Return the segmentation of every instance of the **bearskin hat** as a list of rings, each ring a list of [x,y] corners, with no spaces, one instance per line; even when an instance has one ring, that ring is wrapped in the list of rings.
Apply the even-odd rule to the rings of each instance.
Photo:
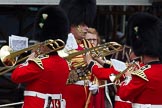
[[[44,41],[48,39],[54,39],[52,40],[59,39],[60,39],[64,41],[65,42],[66,42],[68,33],[69,33],[70,27],[68,18],[66,14],[63,9],[57,6],[46,6],[42,8],[38,11],[38,12],[36,16],[34,28],[34,33],[36,40],[40,41]]]
[[[159,40],[162,35],[162,24],[160,20],[155,16],[145,12],[138,12],[134,14],[129,18],[127,28],[127,44],[131,46],[136,56],[147,55],[153,57],[159,57],[160,53],[159,52],[160,46],[160,42]]]
[[[95,19],[97,6],[96,5],[96,0],[60,0],[60,3],[59,4],[66,12],[70,21],[70,25],[72,25],[76,26],[82,24],[86,24],[88,26],[92,26],[94,19]]]

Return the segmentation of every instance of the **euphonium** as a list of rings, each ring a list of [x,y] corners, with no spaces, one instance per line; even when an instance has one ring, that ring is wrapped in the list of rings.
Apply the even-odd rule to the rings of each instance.
[[[3,46],[0,50],[0,58],[2,63],[6,68],[7,69],[8,69],[8,67],[14,67],[15,65],[23,60],[27,59],[29,57],[27,56],[18,60],[17,61],[17,57],[24,53],[24,52],[32,50],[37,51],[38,55],[41,54],[46,54],[57,51],[63,49],[65,45],[64,41],[63,41],[59,39],[54,40],[50,39],[48,40],[47,40],[43,42],[38,43],[27,48],[21,49],[23,50],[16,51],[14,52],[11,48],[7,46]],[[51,47],[51,50],[48,52],[40,52],[40,46],[47,46]],[[7,70],[6,71],[3,67],[1,71],[0,69],[0,72],[1,74],[5,72],[8,72],[8,70]]]

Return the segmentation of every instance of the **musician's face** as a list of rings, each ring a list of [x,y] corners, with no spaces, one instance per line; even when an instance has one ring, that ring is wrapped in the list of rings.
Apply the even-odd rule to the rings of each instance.
[[[74,27],[73,26],[72,30],[71,30],[75,37],[75,38],[79,40],[84,39],[87,33],[88,27],[85,25],[79,25]]]
[[[85,39],[87,39],[89,42],[95,46],[97,46],[98,42],[97,41],[97,35],[96,34],[88,33],[87,32]]]

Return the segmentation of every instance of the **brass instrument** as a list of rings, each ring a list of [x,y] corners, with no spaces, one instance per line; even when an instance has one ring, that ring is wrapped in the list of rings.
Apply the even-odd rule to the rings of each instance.
[[[87,52],[96,53],[98,56],[103,57],[110,55],[123,50],[123,46],[116,42],[108,42],[103,44],[102,44],[98,46],[82,50],[78,52],[76,52],[68,53],[67,56],[64,57],[65,59],[69,61],[73,58],[79,55],[81,55],[87,53]]]
[[[90,79],[90,74],[91,74],[87,68],[86,66],[87,66],[85,62],[84,61],[84,60],[79,61],[77,64],[72,64],[71,60],[75,58],[76,57],[80,56],[84,56],[85,53],[90,52],[91,54],[95,53],[96,55],[100,57],[104,57],[115,53],[119,51],[122,51],[123,47],[123,46],[115,42],[109,42],[102,44],[98,46],[82,50],[77,52],[78,51],[73,51],[63,52],[68,54],[64,54],[62,53],[64,55],[68,55],[66,56],[62,56],[63,57],[68,61],[71,67],[73,67],[73,68],[70,73],[69,78],[67,82],[68,84],[75,83],[77,81],[82,80],[86,80]],[[61,56],[61,52],[60,55]]]
[[[34,50],[38,52],[38,55],[42,54],[46,54],[57,51],[63,49],[65,45],[64,41],[63,41],[59,39],[54,40],[48,39],[50,40],[47,40],[43,42],[38,43],[34,45],[31,45],[30,47],[22,49],[23,50],[16,51],[14,52],[11,48],[7,46],[3,46],[0,50],[0,57],[2,64],[6,67],[2,67],[0,71],[0,75],[2,75],[2,74],[7,72],[15,68],[15,65],[20,62],[28,58],[28,56],[25,57],[18,60],[17,61],[17,57],[21,55],[22,54],[27,51]],[[40,52],[40,46],[50,46],[52,49],[48,52]]]
[[[117,83],[120,83],[119,79],[120,80],[120,79],[127,71],[129,71],[135,68],[135,67],[140,68],[139,64],[137,64],[137,62],[134,61],[128,65],[128,67],[123,71],[116,75],[112,74],[112,76],[110,76],[111,78],[110,79],[113,83],[116,83],[117,82]],[[118,81],[119,81],[119,82]]]

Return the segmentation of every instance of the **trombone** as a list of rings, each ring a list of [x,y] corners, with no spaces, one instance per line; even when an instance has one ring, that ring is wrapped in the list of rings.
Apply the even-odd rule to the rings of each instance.
[[[69,61],[73,58],[79,55],[85,54],[85,53],[89,52],[93,54],[94,53],[99,56],[102,57],[104,57],[115,53],[123,50],[123,46],[119,44],[116,42],[108,42],[106,43],[105,43],[95,47],[85,49],[78,52],[75,52],[69,53],[71,51],[67,52],[68,53],[65,52],[62,53],[63,54],[60,53],[60,56],[66,59],[68,61]],[[61,56],[64,55],[68,55],[66,56]],[[67,54],[64,54],[63,53],[66,53]]]
[[[62,39],[58,39],[54,40],[51,39],[47,40],[43,42],[38,43],[34,45],[31,45],[30,47],[22,49],[23,50],[15,51],[15,52],[8,46],[3,46],[0,50],[0,59],[2,63],[5,67],[2,67],[0,71],[0,75],[4,74],[5,73],[10,71],[16,67],[15,65],[27,59],[29,57],[27,56],[22,58],[18,60],[17,59],[20,55],[27,51],[35,50],[38,51],[38,55],[42,54],[46,54],[57,51],[63,49],[65,45],[64,41],[60,40]],[[40,50],[40,46],[48,46],[52,48],[49,52],[41,52]]]
[[[83,56],[88,52],[90,52],[90,54],[95,54],[96,56],[103,57],[110,55],[123,50],[123,46],[115,42],[108,42],[106,43],[105,43],[95,47],[89,48],[79,51],[72,50],[68,51],[65,50],[67,49],[62,50],[58,53],[59,55],[67,60],[70,66],[71,67],[72,67],[69,77],[68,81],[66,82],[69,84],[76,82],[76,81],[89,79],[89,75],[92,74],[87,70],[86,66],[87,66],[84,60],[82,60],[78,63],[73,63],[72,60],[76,58],[75,57],[79,56]],[[84,72],[80,71],[77,71],[78,67],[79,68],[82,70],[84,70]]]

